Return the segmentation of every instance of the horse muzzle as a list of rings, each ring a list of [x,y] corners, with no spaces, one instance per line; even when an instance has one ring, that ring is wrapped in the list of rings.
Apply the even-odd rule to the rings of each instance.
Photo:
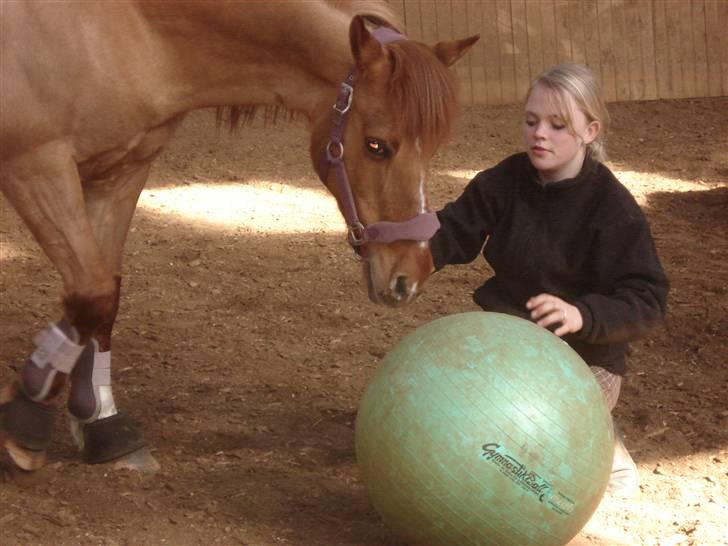
[[[373,303],[386,305],[392,307],[401,307],[414,301],[419,294],[432,269],[431,265],[432,261],[427,244],[423,243],[408,242],[391,245],[378,245],[378,249],[367,249],[362,263],[364,279],[367,285],[369,298]],[[401,248],[397,249],[387,248],[393,246],[401,247],[406,246],[410,247],[407,252],[403,252]]]

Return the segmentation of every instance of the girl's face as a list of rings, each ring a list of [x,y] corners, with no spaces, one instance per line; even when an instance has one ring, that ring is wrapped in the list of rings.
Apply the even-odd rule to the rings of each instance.
[[[600,124],[596,121],[588,122],[586,116],[577,106],[573,98],[567,94],[566,101],[573,127],[573,132],[559,113],[553,92],[537,84],[531,92],[525,107],[524,141],[530,161],[539,172],[544,182],[552,182],[575,177],[581,169],[586,151],[586,146],[596,138],[600,129]]]

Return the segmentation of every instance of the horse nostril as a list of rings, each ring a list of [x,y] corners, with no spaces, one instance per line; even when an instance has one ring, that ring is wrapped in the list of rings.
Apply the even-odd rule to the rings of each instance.
[[[407,280],[407,276],[398,276],[395,283],[394,292],[395,296],[399,299],[406,297],[408,293]]]

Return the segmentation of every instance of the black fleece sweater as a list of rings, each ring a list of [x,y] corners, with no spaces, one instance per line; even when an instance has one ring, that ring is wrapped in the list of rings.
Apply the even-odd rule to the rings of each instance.
[[[583,318],[583,329],[563,338],[590,365],[598,365],[622,376],[626,370],[627,343],[643,336],[664,317],[668,287],[668,281],[658,258],[647,220],[633,197],[606,166],[587,158],[577,178],[543,184],[525,152],[509,157],[491,169],[479,173],[468,185],[461,196],[438,212],[441,228],[430,241],[436,270],[450,264],[471,263],[481,252],[496,273],[474,292],[473,300],[485,310],[506,313],[530,319],[526,304],[528,299],[541,293],[552,294],[577,307]]]

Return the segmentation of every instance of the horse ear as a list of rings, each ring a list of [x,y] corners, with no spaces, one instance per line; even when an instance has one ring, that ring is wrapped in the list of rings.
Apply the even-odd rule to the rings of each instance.
[[[481,35],[477,34],[473,36],[459,40],[448,42],[440,42],[433,46],[433,49],[437,57],[447,66],[451,66],[463,56],[479,39]]]
[[[379,59],[384,57],[384,52],[380,43],[374,38],[366,27],[364,18],[358,15],[353,18],[350,25],[349,34],[351,48],[354,59],[357,66],[363,66],[368,65]]]

